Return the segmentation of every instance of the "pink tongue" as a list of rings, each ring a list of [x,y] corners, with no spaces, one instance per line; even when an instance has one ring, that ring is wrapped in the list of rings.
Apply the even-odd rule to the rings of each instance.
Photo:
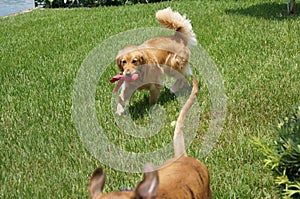
[[[139,76],[137,75],[139,74],[134,74],[130,77],[124,76],[124,79],[120,77],[116,77],[119,79],[114,81],[118,81],[117,85],[116,86],[113,91],[114,93],[118,92],[119,89],[124,81],[124,80],[128,82],[132,82],[137,80]]]
[[[130,77],[124,76],[125,81],[129,82],[136,81],[138,78],[139,77],[138,74],[134,74]]]
[[[119,89],[124,81],[123,79],[119,79],[119,81],[118,81],[116,86],[115,87],[113,91],[115,93],[117,93]]]

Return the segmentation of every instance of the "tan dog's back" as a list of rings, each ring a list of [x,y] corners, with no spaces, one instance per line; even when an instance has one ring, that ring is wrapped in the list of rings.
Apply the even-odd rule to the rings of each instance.
[[[159,170],[159,186],[158,191],[157,198],[188,199],[194,198],[195,199],[208,199],[212,198],[210,187],[210,180],[209,173],[207,168],[204,164],[197,160],[193,158],[185,156],[182,156],[177,160],[173,162],[170,165]]]

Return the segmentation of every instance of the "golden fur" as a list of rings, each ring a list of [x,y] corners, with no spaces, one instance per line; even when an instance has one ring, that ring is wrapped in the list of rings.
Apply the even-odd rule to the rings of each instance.
[[[186,86],[184,79],[187,76],[192,74],[189,64],[190,51],[189,47],[197,43],[196,37],[192,29],[190,22],[186,17],[181,15],[177,12],[173,12],[170,7],[165,9],[160,10],[156,13],[156,17],[162,26],[176,31],[174,35],[149,39],[139,46],[128,46],[118,52],[116,59],[117,64],[121,72],[125,75],[130,77],[134,74],[139,74],[139,80],[132,82],[124,82],[117,107],[117,114],[121,115],[124,111],[125,103],[128,100],[135,90],[140,89],[146,89],[150,91],[150,105],[154,104],[158,99],[162,85],[162,79],[165,74],[175,77],[176,81],[171,89],[174,93],[180,88]]]
[[[174,134],[174,141],[173,139],[175,157],[171,160],[169,160],[157,170],[150,164],[146,164],[144,170],[144,179],[137,186],[134,191],[124,191],[107,193],[107,194],[102,193],[105,182],[105,176],[101,168],[97,168],[92,175],[89,187],[90,199],[155,199],[211,199],[212,195],[210,187],[210,179],[207,167],[202,163],[196,159],[187,156],[185,150],[183,130],[184,121],[187,113],[194,102],[198,91],[198,84],[196,78],[193,81],[193,89],[189,98],[182,109],[178,118]]]

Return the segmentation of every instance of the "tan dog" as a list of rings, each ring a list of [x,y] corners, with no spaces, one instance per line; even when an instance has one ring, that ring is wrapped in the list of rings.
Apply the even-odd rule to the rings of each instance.
[[[129,82],[124,82],[117,106],[117,114],[121,115],[124,111],[125,103],[128,100],[135,90],[140,89],[146,89],[150,91],[150,105],[154,104],[158,99],[162,85],[162,79],[165,73],[176,78],[177,79],[171,90],[172,92],[176,92],[180,88],[186,85],[184,79],[187,76],[192,74],[189,64],[190,51],[189,47],[197,44],[196,37],[192,29],[190,22],[186,17],[181,15],[177,12],[173,12],[170,7],[166,9],[157,11],[156,16],[157,20],[166,28],[176,30],[175,34],[171,36],[161,37],[155,38],[148,40],[139,46],[128,46],[118,52],[116,59],[117,65],[124,76],[130,77],[134,74],[138,74],[139,77],[137,81]]]
[[[150,164],[146,164],[145,167],[144,179],[138,184],[134,191],[127,191],[113,192],[106,194],[102,193],[105,182],[105,176],[101,168],[97,168],[94,172],[91,179],[89,187],[90,199],[97,199],[155,199],[153,198],[162,199],[211,199],[212,195],[210,187],[210,180],[209,173],[205,165],[196,159],[187,156],[185,149],[183,130],[184,122],[187,112],[195,101],[198,90],[198,84],[196,79],[193,80],[193,89],[189,98],[182,109],[178,118],[174,134],[174,141],[173,139],[175,157],[163,165],[157,172]]]

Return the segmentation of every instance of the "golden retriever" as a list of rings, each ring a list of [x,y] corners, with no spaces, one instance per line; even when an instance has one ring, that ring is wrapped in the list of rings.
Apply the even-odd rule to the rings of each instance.
[[[174,30],[176,31],[174,35],[149,39],[139,46],[128,46],[118,52],[116,60],[118,66],[123,75],[130,78],[133,75],[138,75],[138,79],[135,81],[126,81],[123,83],[121,92],[119,96],[117,108],[117,114],[121,115],[124,111],[125,103],[137,89],[146,89],[150,91],[150,105],[153,105],[159,97],[162,86],[162,81],[164,74],[177,78],[171,89],[172,92],[175,92],[186,85],[185,77],[192,74],[192,72],[189,63],[190,52],[189,47],[198,44],[190,22],[186,17],[181,15],[177,12],[173,12],[171,8],[167,8],[162,10],[157,11],[156,16],[157,19],[163,27]]]

